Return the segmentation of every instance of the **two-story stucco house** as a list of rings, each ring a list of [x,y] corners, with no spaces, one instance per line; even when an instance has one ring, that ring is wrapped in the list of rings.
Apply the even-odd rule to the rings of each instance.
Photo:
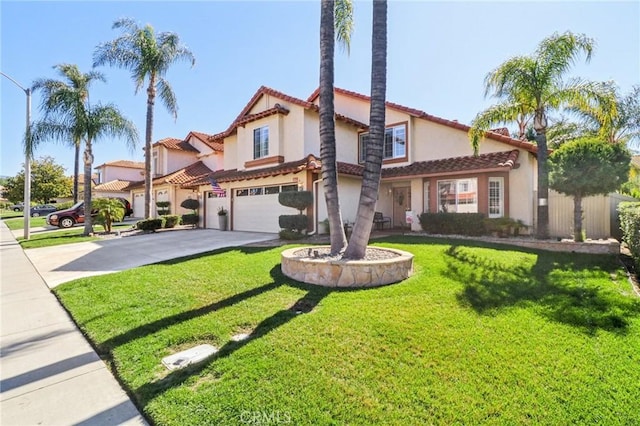
[[[536,146],[528,142],[514,139],[500,132],[491,132],[481,144],[479,156],[474,156],[467,137],[468,126],[433,116],[419,110],[387,102],[383,169],[377,210],[392,218],[393,227],[410,226],[414,230],[420,229],[416,216],[425,211],[480,212],[492,217],[509,216],[531,226],[534,222],[534,192],[536,188]],[[293,97],[266,87],[261,87],[226,130],[214,135],[188,138],[189,144],[198,139],[197,152],[192,154],[212,171],[180,183],[180,191],[192,191],[202,202],[202,226],[217,229],[216,211],[222,206],[230,213],[229,227],[234,230],[278,232],[278,215],[295,213],[291,209],[278,205],[278,192],[298,189],[314,191],[315,205],[307,212],[315,224],[327,217],[321,177],[318,101],[318,90],[305,100]],[[353,221],[356,213],[368,133],[369,97],[342,89],[335,89],[336,131],[340,200],[344,220]],[[223,195],[212,190],[211,179],[226,191]],[[407,214],[414,220],[407,226]],[[216,161],[205,163],[210,156]],[[165,146],[168,155],[172,149]]]
[[[97,182],[93,189],[93,197],[121,197],[129,199],[130,195],[129,187],[134,183],[139,181],[143,177],[144,163],[125,160],[118,160],[105,163],[95,167],[97,178]]]

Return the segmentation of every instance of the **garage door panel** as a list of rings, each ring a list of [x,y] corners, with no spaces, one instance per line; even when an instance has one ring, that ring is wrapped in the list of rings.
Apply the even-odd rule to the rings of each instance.
[[[280,205],[278,201],[278,194],[270,194],[266,195],[244,196],[235,197],[233,209],[233,224],[234,230],[261,232],[271,232],[276,233],[280,231],[278,221],[279,215],[292,215],[297,213],[297,210]]]

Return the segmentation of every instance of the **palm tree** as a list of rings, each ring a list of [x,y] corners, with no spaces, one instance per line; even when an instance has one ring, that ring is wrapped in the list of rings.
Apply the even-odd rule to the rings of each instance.
[[[371,92],[369,130],[369,141],[367,146],[361,190],[356,219],[350,240],[344,255],[347,259],[364,259],[372,226],[379,189],[380,182],[385,131],[386,71],[387,49],[387,0],[373,0],[372,54],[371,83]]]
[[[619,89],[614,82],[605,82],[600,84],[604,95],[602,100],[582,110],[575,108],[571,109],[579,118],[585,134],[594,136],[612,143],[623,143],[637,146],[640,141],[640,85],[633,86],[630,92],[624,96],[619,93]]]
[[[168,81],[164,78],[170,66],[179,61],[188,60],[194,65],[195,59],[191,51],[181,43],[178,35],[170,32],[163,32],[156,35],[154,28],[150,25],[141,28],[132,19],[124,18],[114,22],[112,29],[122,29],[123,34],[114,40],[98,45],[94,54],[94,67],[106,64],[126,69],[131,71],[131,76],[135,84],[135,93],[139,92],[148,78],[147,93],[147,103],[145,141],[145,217],[149,218],[153,210],[151,197],[153,176],[151,170],[152,140],[155,98],[158,94],[160,99],[170,113],[177,119],[177,103],[175,95]]]
[[[347,243],[343,226],[338,194],[335,131],[334,84],[334,36],[348,51],[353,23],[352,3],[348,0],[322,0],[321,5],[320,48],[321,54],[319,92],[319,129],[321,145],[322,176],[330,230],[331,254],[335,255],[343,251]]]
[[[81,73],[76,64],[59,64],[54,67],[63,80],[47,79],[37,79],[33,85],[33,90],[42,90],[43,96],[40,108],[44,115],[45,119],[60,115],[68,115],[72,117],[79,114],[88,98],[88,89],[92,82],[96,80],[105,82],[105,78],[102,73],[95,71]],[[78,127],[69,141],[75,147],[74,164],[73,194],[74,204],[78,202],[78,183],[81,145],[83,135]]]
[[[136,146],[138,138],[137,130],[132,122],[123,117],[117,108],[112,105],[101,105],[91,106],[84,104],[69,114],[46,118],[34,124],[28,148],[32,149],[44,141],[50,139],[58,141],[66,141],[79,135],[84,139],[85,147],[83,158],[84,166],[84,179],[85,183],[84,198],[85,221],[84,228],[84,235],[88,235],[92,232],[91,203],[91,179],[92,165],[94,160],[92,150],[93,143],[102,138],[125,138],[128,145],[132,149]]]
[[[532,118],[536,136],[538,163],[538,201],[537,205],[538,223],[535,236],[540,239],[547,239],[549,235],[547,143],[548,112],[565,107],[575,107],[579,109],[585,109],[602,99],[602,92],[598,84],[575,79],[566,82],[562,79],[581,54],[586,54],[586,61],[589,61],[594,47],[594,41],[586,36],[568,32],[561,34],[556,33],[542,41],[533,55],[511,58],[489,73],[485,80],[485,95],[490,93],[502,100],[502,104],[480,113],[473,122],[469,135],[475,153],[483,134],[495,124],[517,121],[523,117]]]

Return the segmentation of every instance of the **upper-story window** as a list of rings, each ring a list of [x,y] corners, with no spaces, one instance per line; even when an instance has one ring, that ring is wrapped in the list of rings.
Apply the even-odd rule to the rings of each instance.
[[[407,157],[407,147],[406,124],[401,124],[386,128],[383,146],[383,160],[399,159]],[[369,133],[362,133],[359,137],[359,162],[364,162],[366,157],[366,148],[369,142]]]
[[[254,130],[253,145],[253,158],[256,159],[262,158],[268,156],[269,148],[269,130],[268,126],[264,126]]]

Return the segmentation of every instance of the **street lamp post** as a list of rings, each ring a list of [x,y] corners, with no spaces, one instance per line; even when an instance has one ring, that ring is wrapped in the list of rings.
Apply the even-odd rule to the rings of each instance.
[[[24,240],[30,240],[30,213],[31,191],[31,161],[30,150],[27,143],[25,146],[25,161],[24,192],[23,210],[24,222]],[[30,141],[31,133],[31,88],[25,88],[12,78],[1,71],[0,74],[8,79],[25,92],[26,96],[26,134],[25,132],[26,141]]]

